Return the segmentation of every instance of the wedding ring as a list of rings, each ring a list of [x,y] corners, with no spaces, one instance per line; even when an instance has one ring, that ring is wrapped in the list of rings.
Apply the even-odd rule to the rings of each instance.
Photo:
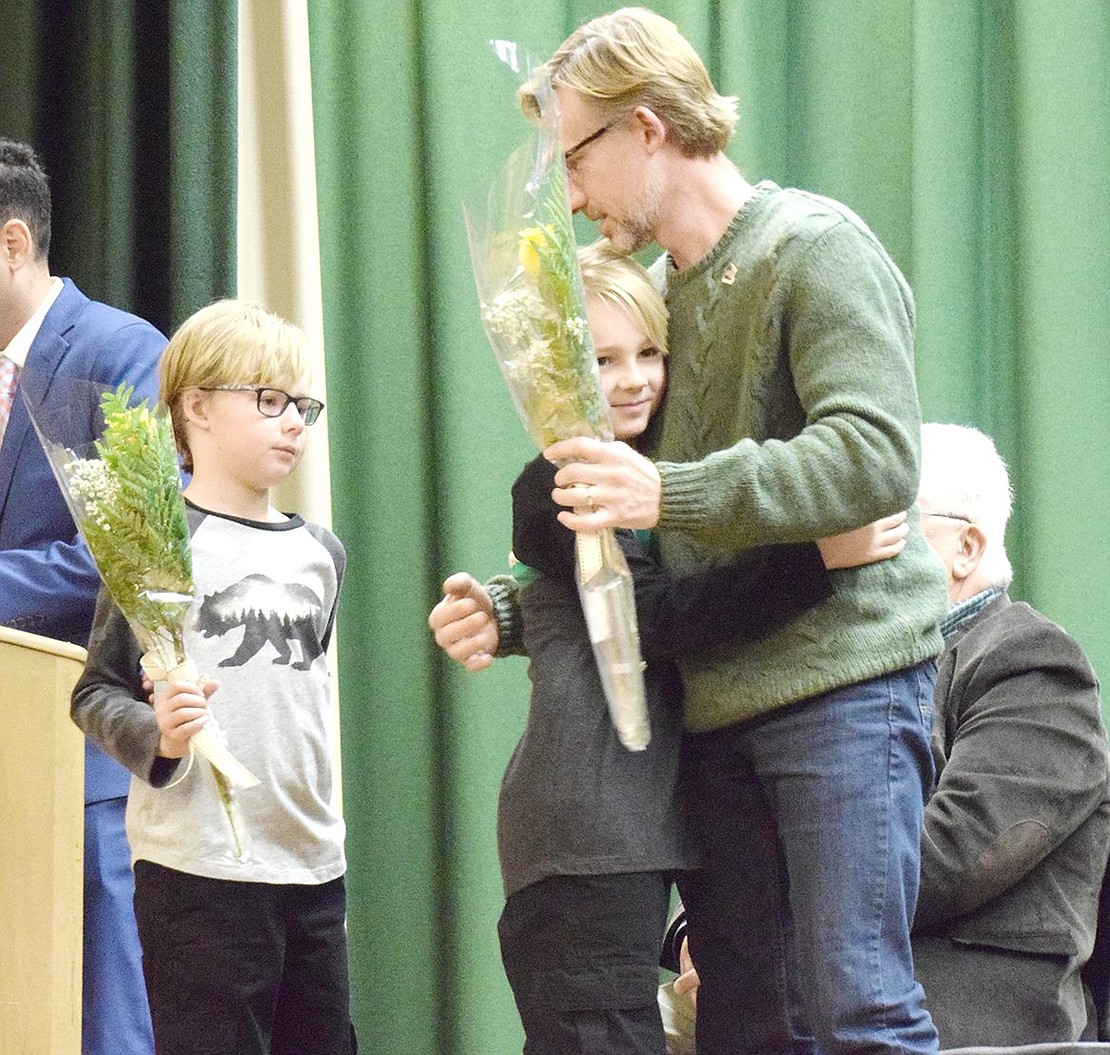
[[[568,485],[570,489],[581,495],[584,500],[584,504],[576,504],[574,508],[576,513],[581,514],[584,509],[588,514],[597,511],[598,507],[594,501],[592,493],[593,485],[580,482],[575,482]]]

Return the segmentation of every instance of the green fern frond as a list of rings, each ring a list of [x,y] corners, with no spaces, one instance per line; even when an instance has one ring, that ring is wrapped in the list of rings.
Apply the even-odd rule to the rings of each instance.
[[[66,466],[70,490],[78,495],[84,514],[80,527],[106,585],[128,620],[152,630],[161,630],[176,636],[180,619],[169,617],[161,604],[146,596],[151,590],[191,595],[193,590],[188,524],[183,502],[171,424],[164,410],[150,410],[146,400],[131,406],[132,387],[124,384],[100,397],[105,429],[95,446],[99,459],[77,459]]]

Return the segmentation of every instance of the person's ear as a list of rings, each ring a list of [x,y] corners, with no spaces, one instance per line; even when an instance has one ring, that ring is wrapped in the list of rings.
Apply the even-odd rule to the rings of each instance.
[[[33,257],[34,247],[29,228],[22,219],[12,218],[5,222],[0,229],[0,251],[3,255],[3,262],[14,271],[21,268]]]
[[[661,118],[649,107],[642,105],[633,110],[632,115],[637,133],[641,136],[650,154],[661,148],[667,137],[667,127]]]
[[[957,548],[953,557],[951,572],[954,579],[961,582],[975,573],[986,549],[987,539],[981,527],[976,524],[967,524],[961,530]]]
[[[186,421],[193,426],[205,429],[209,428],[208,405],[209,407],[208,394],[199,388],[193,387],[184,390],[180,397],[180,402],[182,413]]]

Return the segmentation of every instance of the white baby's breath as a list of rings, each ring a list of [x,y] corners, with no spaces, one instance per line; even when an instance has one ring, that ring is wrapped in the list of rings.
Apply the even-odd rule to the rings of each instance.
[[[69,481],[71,494],[83,504],[86,516],[104,531],[111,531],[111,510],[117,506],[120,498],[120,486],[117,478],[100,459],[75,459],[64,465],[64,470]]]

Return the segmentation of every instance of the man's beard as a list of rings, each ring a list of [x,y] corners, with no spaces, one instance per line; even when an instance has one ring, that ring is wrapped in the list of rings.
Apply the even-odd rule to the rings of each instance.
[[[618,222],[615,232],[610,236],[610,243],[614,252],[620,255],[629,255],[640,251],[655,242],[662,205],[663,190],[661,178],[648,176],[636,199],[632,203],[626,219]]]

